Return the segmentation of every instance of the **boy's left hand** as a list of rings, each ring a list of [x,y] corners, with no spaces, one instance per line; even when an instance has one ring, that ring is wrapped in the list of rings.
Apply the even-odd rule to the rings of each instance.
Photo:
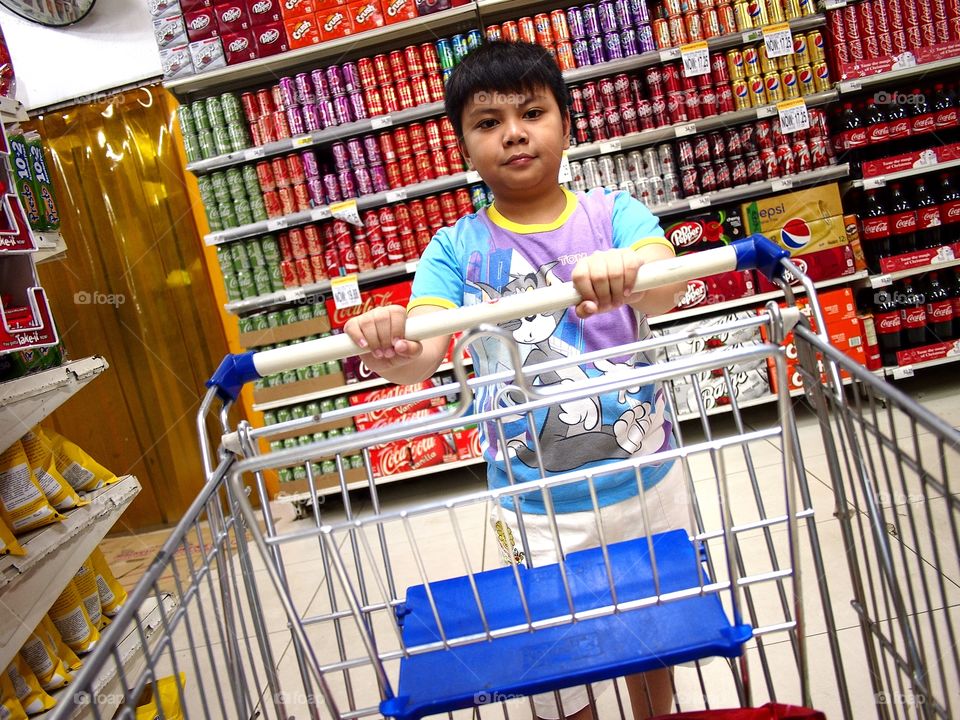
[[[572,282],[583,299],[576,307],[576,315],[582,319],[618,308],[627,303],[637,303],[644,293],[632,293],[638,270],[644,263],[636,251],[627,249],[612,249],[605,251],[597,252],[579,261],[572,272]]]

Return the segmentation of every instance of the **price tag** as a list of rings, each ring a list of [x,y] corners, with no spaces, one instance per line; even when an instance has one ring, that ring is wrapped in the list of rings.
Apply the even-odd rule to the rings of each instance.
[[[362,303],[358,283],[358,279],[356,274],[338,277],[331,280],[331,289],[336,309],[339,310],[358,306]]]
[[[613,140],[605,141],[600,143],[600,154],[607,154],[621,151],[622,143],[620,139],[615,139]]]
[[[293,148],[299,148],[311,145],[313,143],[313,139],[309,134],[304,136],[300,136],[292,139],[291,143]]]
[[[690,198],[689,203],[691,209],[702,209],[710,206],[712,201],[710,197],[705,195],[701,195]]]
[[[700,42],[688,44],[681,47],[681,58],[683,66],[683,72],[685,77],[695,77],[709,74],[711,70],[709,51],[708,46],[706,42]]]
[[[275,232],[284,229],[288,227],[288,220],[285,216],[277,219],[271,220],[267,222],[267,232]]]
[[[776,179],[771,182],[771,192],[780,192],[785,190],[789,190],[793,188],[793,178],[782,178],[780,179]]]
[[[697,130],[696,123],[686,123],[686,124],[675,126],[675,136],[679,138],[695,134]]]
[[[466,172],[466,182],[471,184],[476,183],[482,182],[482,178],[478,172],[474,170]]]
[[[393,203],[402,201],[407,198],[407,194],[405,190],[396,190],[387,192],[386,197],[386,203]]]
[[[782,57],[792,55],[793,51],[793,39],[791,30],[789,24],[785,22],[767,26],[763,28],[763,40],[767,53],[770,58]]]
[[[342,220],[356,226],[363,226],[359,213],[357,201],[356,199],[349,200],[329,205],[330,214],[335,218]]]
[[[332,215],[329,207],[325,206],[321,206],[312,210],[310,216],[312,221],[320,221],[330,219]]]
[[[406,263],[405,268],[406,273],[411,274],[416,272],[418,266],[418,262],[409,262],[411,263]]]
[[[249,161],[257,159],[264,157],[265,151],[264,146],[254,147],[255,148],[248,149],[244,152],[243,157],[245,161]]]
[[[224,242],[224,233],[211,233],[206,236],[206,242],[207,246],[214,246]]]
[[[760,119],[771,117],[777,114],[777,109],[776,105],[768,105],[757,108],[756,113],[757,118]]]
[[[846,82],[840,83],[839,89],[841,93],[847,93],[856,92],[862,89],[862,82],[859,80],[852,80]]]
[[[303,288],[297,288],[296,289],[286,290],[282,295],[284,302],[294,302],[302,300],[307,296]]]
[[[839,9],[844,7],[848,4],[846,0],[825,0],[824,5],[824,10],[827,11],[835,9]]]
[[[393,124],[393,120],[391,115],[385,115],[372,118],[371,123],[371,127],[375,130],[391,127]]]
[[[660,62],[666,62],[675,60],[680,59],[681,55],[681,50],[678,46],[660,51]]]
[[[883,274],[871,278],[871,286],[875,289],[888,286],[892,284],[892,278],[890,274]]]
[[[914,376],[914,369],[912,365],[898,367],[894,369],[892,374],[894,379],[898,379],[909,378]]]
[[[743,31],[742,40],[745,44],[746,43],[754,42],[760,40],[762,36],[762,30],[758,29],[752,29],[744,32]]]
[[[790,100],[781,102],[777,104],[777,108],[782,134],[788,134],[809,128],[810,125],[809,116],[806,104],[803,98],[797,98]]]
[[[567,152],[563,152],[558,175],[558,183],[565,183],[572,182],[573,178],[569,158]]]
[[[876,177],[866,178],[863,181],[863,187],[866,189],[875,189],[884,186],[886,183],[886,178],[883,176]]]

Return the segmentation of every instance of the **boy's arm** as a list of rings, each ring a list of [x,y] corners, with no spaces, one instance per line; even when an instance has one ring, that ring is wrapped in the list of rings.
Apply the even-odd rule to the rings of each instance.
[[[685,282],[675,282],[636,294],[632,294],[627,303],[634,309],[648,316],[656,316],[667,312],[675,308],[686,291],[687,286]],[[644,245],[635,251],[642,264],[654,263],[659,260],[672,259],[675,255],[672,248],[660,243]]]

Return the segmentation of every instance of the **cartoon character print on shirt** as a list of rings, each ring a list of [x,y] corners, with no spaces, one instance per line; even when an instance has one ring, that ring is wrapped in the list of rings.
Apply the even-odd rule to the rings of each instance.
[[[551,473],[567,472],[595,462],[623,459],[634,455],[656,453],[669,443],[669,426],[663,421],[665,398],[662,390],[658,388],[652,402],[640,400],[633,396],[642,390],[637,386],[620,391],[616,400],[627,409],[612,423],[604,423],[603,406],[597,397],[582,398],[552,405],[540,427],[538,436],[544,470]],[[555,335],[567,310],[561,310],[533,315],[499,324],[526,350],[523,368],[568,357],[578,351]],[[536,271],[510,275],[510,281],[499,289],[478,281],[467,281],[485,295],[488,300],[545,287],[562,281],[553,273],[556,261],[540,266]],[[542,388],[588,380],[589,376],[581,366],[574,366],[539,373],[532,382]],[[508,440],[508,452],[530,468],[539,469],[535,449],[521,439]],[[634,371],[634,362],[618,363],[601,359],[592,365],[598,374],[626,375]]]

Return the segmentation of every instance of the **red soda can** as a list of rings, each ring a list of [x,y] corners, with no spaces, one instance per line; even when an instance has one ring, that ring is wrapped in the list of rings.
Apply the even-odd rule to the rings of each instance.
[[[322,252],[317,255],[311,255],[308,259],[311,266],[311,271],[315,282],[317,282],[328,279],[328,275],[326,271],[326,264]]]
[[[293,256],[289,238],[289,233],[285,232],[281,232],[278,237],[278,241],[280,249],[281,257],[286,260],[292,260]]]
[[[393,137],[389,132],[382,132],[377,137],[377,141],[379,148],[381,157],[383,162],[392,161],[396,160],[397,156],[396,150]]]
[[[723,129],[722,136],[726,151],[725,157],[730,158],[743,156],[744,148],[742,142],[742,137],[738,129],[734,128]]]
[[[270,164],[277,187],[289,186],[291,181],[289,171],[289,166],[283,157],[271,159]]]
[[[685,109],[687,120],[697,120],[702,118],[701,109],[701,101],[700,92],[696,89],[684,91],[685,103]],[[669,97],[668,99],[668,109],[669,107]]]
[[[366,57],[357,60],[357,65],[361,86],[364,88],[376,87],[378,85],[376,69],[372,58]]]
[[[390,61],[386,54],[378,54],[373,57],[372,61],[378,83],[381,84],[392,81],[393,77]]]
[[[325,230],[325,241],[324,245],[323,262],[328,277],[338,277],[340,274],[341,264],[339,254],[332,238],[332,233],[327,233],[326,230],[329,230],[329,224]]]
[[[460,172],[466,169],[464,159],[458,147],[454,146],[445,148],[445,152],[449,168],[451,173]]]
[[[811,168],[820,168],[829,165],[829,158],[827,150],[826,140],[822,137],[817,135],[811,135],[807,141],[810,157]]]
[[[261,127],[259,121],[249,124],[248,129],[250,133],[251,141],[252,146],[256,147],[262,145],[266,142],[263,138],[261,132]]]
[[[424,74],[439,73],[442,69],[440,64],[437,50],[435,44],[427,42],[423,43],[419,46],[419,53],[422,60]]]
[[[535,36],[537,44],[546,47],[553,45],[556,41],[553,35],[551,19],[549,15],[545,13],[538,13],[533,19],[535,30]]]
[[[777,174],[770,177],[793,175],[797,172],[797,166],[796,159],[789,144],[782,144],[775,147],[774,153],[778,170]]]
[[[752,142],[758,149],[769,149],[774,147],[773,130],[772,123],[768,120],[759,120],[753,124],[753,129]],[[745,138],[742,134],[745,148],[749,146]]]
[[[566,11],[560,9],[552,11],[549,15],[553,36],[557,43],[563,43],[570,42],[571,36]]]
[[[686,97],[684,91],[678,91],[674,92],[668,92],[666,102],[667,113],[670,124],[674,124],[688,121],[686,109]]]
[[[429,148],[426,130],[423,124],[419,123],[412,123],[406,128],[409,135],[410,148],[413,154],[426,152]],[[439,135],[439,128],[437,128],[438,132]]]
[[[760,150],[759,157],[761,172],[760,180],[768,179],[772,179],[780,176],[780,166],[777,157],[776,151],[772,148],[765,148]],[[748,155],[748,178],[750,175],[751,169]]]
[[[796,162],[796,172],[805,172],[812,169],[812,158],[809,146],[803,138],[793,139],[790,147]]]
[[[698,135],[693,140],[693,160],[695,164],[699,165],[711,161],[710,144],[706,135]]]
[[[609,108],[618,104],[616,93],[615,84],[612,78],[606,77],[598,79],[597,86],[600,102],[603,108]]]
[[[732,34],[738,30],[736,18],[736,11],[734,5],[730,3],[723,3],[716,7],[718,18],[719,27],[722,35]]]
[[[413,77],[422,76],[425,71],[424,62],[418,47],[414,45],[404,47],[403,54],[406,66],[406,76]]]
[[[294,194],[296,207],[298,212],[302,212],[310,209],[312,205],[309,189],[306,181],[294,184],[292,187]]]
[[[620,106],[620,114],[622,122],[623,132],[628,135],[640,131],[640,126],[637,114],[637,107],[633,104],[625,104]]]
[[[865,51],[863,44],[856,5],[847,5],[839,11],[843,19],[845,37],[850,58],[850,62],[862,62],[865,58]]]
[[[288,168],[288,177],[291,184],[302,183],[306,181],[306,174],[302,159],[299,155],[293,154],[285,157],[286,164]]]
[[[257,121],[261,114],[260,107],[256,95],[251,92],[246,92],[241,94],[240,99],[241,105],[243,109],[244,116],[248,124],[253,124]]]
[[[665,95],[666,91],[663,68],[655,65],[650,67],[645,70],[645,78],[648,91],[650,97],[661,97]]]
[[[463,188],[459,188],[454,194],[457,205],[458,216],[462,216],[474,213],[475,211],[471,197],[470,192]]]
[[[374,269],[388,266],[388,259],[386,246],[382,234],[378,234],[375,240],[368,232],[368,243],[371,255],[371,264]]]
[[[290,256],[295,259],[305,258],[310,254],[308,250],[304,232],[301,228],[291,228],[288,234],[288,239],[290,246]]]
[[[406,63],[403,52],[399,50],[395,50],[390,52],[388,56],[390,69],[390,76],[393,80],[404,79],[407,77],[406,67]]]
[[[652,20],[651,27],[653,33],[655,45],[658,49],[664,49],[672,47],[674,43],[671,36],[670,26],[666,18],[657,18]]]
[[[578,144],[582,144],[592,142],[592,137],[590,131],[589,117],[587,113],[573,113],[571,120],[574,130],[574,134]]]
[[[918,10],[915,3],[908,0],[905,2],[901,2],[900,6],[902,10],[904,29],[906,33],[908,49],[915,50],[922,46],[922,41],[920,27],[920,19]]]
[[[296,267],[294,261],[289,259],[285,259],[280,262],[280,268],[282,283],[285,288],[293,288],[299,286],[299,281],[297,275]]]
[[[612,138],[620,137],[624,134],[621,116],[619,107],[616,106],[604,109],[604,118],[607,135]]]
[[[708,142],[710,158],[714,161],[719,161],[727,156],[727,150],[725,141],[722,133],[718,131],[710,132],[706,137]]]
[[[687,44],[689,41],[685,19],[682,15],[668,17],[667,22],[669,31],[670,43],[665,47]]]
[[[696,161],[694,155],[694,141],[687,139],[679,139],[676,146],[678,166],[682,169],[694,166]]]
[[[441,75],[438,71],[427,75],[427,82],[430,94],[430,98],[431,102],[441,102],[445,96],[445,86]]]
[[[380,86],[380,91],[383,101],[383,107],[386,114],[398,112],[401,108],[396,89],[392,83],[385,83]]]
[[[311,260],[307,257],[294,259],[294,266],[296,270],[298,283],[303,286],[313,283],[315,279],[313,274]]]
[[[357,265],[359,272],[365,272],[373,269],[371,248],[367,241],[358,239],[354,244],[353,247],[356,258]]]
[[[444,221],[447,225],[454,225],[459,218],[457,211],[455,196],[449,192],[440,194],[440,205],[441,211]]]
[[[440,123],[436,120],[431,119],[424,122],[424,127],[428,149],[437,149],[442,147],[442,133]]]
[[[417,165],[412,155],[411,156],[401,157],[397,160],[399,166],[403,186],[419,183],[419,175]]]
[[[747,154],[752,151],[756,152],[758,148],[756,144],[756,128],[753,124],[748,123],[733,129],[741,135],[741,144]]]
[[[571,113],[585,113],[587,112],[582,90],[580,86],[573,86],[569,88],[571,107]]]
[[[605,141],[609,138],[606,127],[606,121],[605,114],[601,111],[597,112],[589,113],[588,120],[591,138],[595,142]]]
[[[532,17],[525,16],[520,18],[516,21],[519,37],[521,41],[537,44],[537,38],[536,25]]]
[[[284,100],[284,94],[280,85],[273,85],[270,89],[273,105],[275,110],[285,110],[286,106]]]
[[[291,137],[291,132],[289,122],[285,111],[278,111],[273,114],[273,126],[276,139],[286,139]]]
[[[416,106],[413,93],[412,86],[408,80],[398,80],[394,83],[399,104],[401,110],[409,109]]]
[[[764,165],[758,152],[754,151],[746,152],[744,157],[746,168],[747,181],[752,183],[764,180]]]
[[[577,67],[576,57],[573,51],[572,43],[566,42],[559,42],[556,47],[557,63],[562,71],[571,70]]]
[[[688,167],[682,167],[680,172],[681,180],[681,184],[684,196],[688,197],[696,195],[700,192],[699,179],[699,174],[696,166],[692,165]]]
[[[716,90],[717,100],[717,107],[718,113],[733,112],[736,108],[734,93],[731,83],[724,83],[717,86]]]
[[[733,157],[728,160],[728,164],[730,172],[731,187],[736,187],[744,184],[748,182],[747,175],[747,165],[744,157]]]
[[[584,101],[586,105],[586,113],[592,113],[601,111],[601,102],[597,83],[593,82],[588,82],[583,85],[581,90]]]
[[[270,90],[264,89],[256,92],[256,99],[258,107],[258,116],[272,115],[276,110],[276,106],[273,99],[273,96]]]
[[[317,225],[313,224],[304,225],[302,229],[308,255],[321,255],[323,251],[323,237]]]
[[[727,59],[723,53],[716,52],[711,55],[711,74],[714,84],[731,81]]]
[[[413,94],[413,98],[415,105],[422,105],[432,102],[428,79],[424,76],[418,76],[411,79],[411,86]]]
[[[384,163],[385,171],[387,178],[388,184],[391,189],[396,189],[402,187],[404,183],[402,174],[398,160],[395,159]]]
[[[443,214],[439,197],[435,195],[431,195],[424,198],[424,206],[426,219],[428,224],[434,232],[436,228],[444,227]]]
[[[416,169],[416,175],[419,182],[423,182],[437,178],[437,171],[433,163],[433,159],[428,152],[420,152],[414,154],[413,159]],[[401,161],[401,170],[404,167],[402,159]]]
[[[276,218],[284,215],[280,199],[279,194],[276,190],[263,191],[263,199],[266,211],[269,218]]]
[[[364,103],[370,116],[376,116],[385,114],[385,108],[382,96],[378,88],[372,87],[363,89]]]
[[[413,151],[410,136],[407,127],[397,127],[392,132],[393,147],[397,158],[412,156]],[[386,160],[387,155],[385,151],[384,155]]]
[[[684,91],[691,90],[695,90],[698,86],[698,80],[700,76],[696,78],[683,75],[681,79],[681,89]]]
[[[689,12],[684,14],[684,25],[688,42],[697,42],[705,39],[703,21],[701,15],[697,12]]]
[[[519,42],[521,38],[518,23],[517,21],[507,20],[501,26],[502,41],[511,42]]]
[[[725,34],[721,26],[719,10],[714,7],[701,9],[701,14],[704,38],[707,39],[718,37]]]
[[[711,117],[717,115],[719,112],[718,95],[716,89],[712,86],[702,88],[699,92],[699,105],[700,111],[703,117]]]
[[[646,97],[647,95],[644,88],[644,82],[640,77],[635,75],[630,77],[631,100],[634,102],[638,102]]]
[[[256,170],[260,187],[263,192],[271,191],[276,189],[276,182],[271,163],[268,161],[263,161],[256,164]]]
[[[697,167],[699,182],[698,191],[693,194],[706,193],[716,191],[717,187],[717,182],[716,173],[714,167],[709,161]]]
[[[854,6],[857,10],[858,20],[865,57],[869,60],[877,59],[880,55],[880,45],[876,27],[872,5],[870,2],[861,2]]]
[[[722,158],[713,164],[716,180],[716,186],[718,190],[725,190],[732,188],[732,180],[731,171],[728,162]]]
[[[947,0],[933,0],[933,12],[935,28],[938,42],[947,42],[951,40],[950,17]]]
[[[664,86],[667,92],[674,92],[682,90],[682,82],[681,80],[682,74],[679,63],[672,62],[664,64],[662,68]]]
[[[637,121],[641,130],[653,129],[655,126],[653,116],[652,104],[650,100],[644,99],[640,99],[636,104]]]
[[[617,103],[621,105],[632,103],[633,101],[630,78],[628,75],[622,73],[613,77],[614,89],[617,99]]]
[[[388,264],[393,264],[404,260],[402,249],[400,245],[398,222],[393,207],[388,206],[380,209],[378,215],[378,222],[381,229],[383,240],[386,250]]]
[[[665,95],[651,99],[651,108],[654,127],[661,127],[670,124],[669,115],[667,111],[667,104]]]
[[[880,49],[881,55],[886,56],[892,55],[894,51],[890,23],[890,16],[887,8],[887,4],[886,0],[876,0],[878,1],[869,3],[872,9],[874,18],[874,24]],[[802,65],[807,63],[798,63]],[[820,60],[823,58],[816,58]]]

